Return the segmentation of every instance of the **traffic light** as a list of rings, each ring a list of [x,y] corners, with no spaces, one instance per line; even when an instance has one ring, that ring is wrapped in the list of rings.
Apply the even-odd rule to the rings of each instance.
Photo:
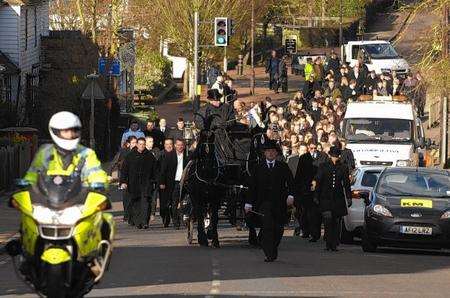
[[[229,30],[228,32],[229,36],[233,36],[235,33],[235,25],[233,19],[228,19],[228,30]]]
[[[216,17],[215,20],[214,25],[215,35],[214,33],[215,41],[214,43],[216,47],[217,46],[223,47],[228,45],[228,37],[229,33],[228,22],[228,18],[224,17]]]

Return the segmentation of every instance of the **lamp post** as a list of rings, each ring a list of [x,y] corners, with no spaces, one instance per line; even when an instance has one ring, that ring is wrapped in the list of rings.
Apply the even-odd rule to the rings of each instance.
[[[255,10],[255,0],[252,0],[251,5],[252,12],[251,15],[251,67],[252,71],[250,83],[250,93],[255,96],[255,77],[254,58],[254,48],[255,42],[254,38],[255,32],[255,22],[254,18]]]
[[[192,96],[193,94],[192,102],[196,102],[198,93],[197,95],[198,74],[198,61],[199,57],[198,56],[198,50],[199,46],[198,42],[199,36],[199,12],[195,10],[194,15],[194,60],[193,65],[194,69],[193,74],[194,75],[193,82],[193,91]]]
[[[344,59],[343,42],[343,0],[340,0],[339,4],[340,9],[339,28],[339,45],[340,49],[341,61],[345,60]]]
[[[99,77],[99,75],[95,73],[87,75],[87,79],[91,80],[91,86],[90,107],[90,122],[89,120],[90,126],[90,144],[91,150],[95,148],[94,126],[95,110],[95,106],[94,87],[94,83]]]

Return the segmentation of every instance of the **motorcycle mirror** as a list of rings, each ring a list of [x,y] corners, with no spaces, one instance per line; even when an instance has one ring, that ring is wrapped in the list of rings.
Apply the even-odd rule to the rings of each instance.
[[[24,179],[15,179],[14,181],[14,185],[18,188],[25,188],[30,186],[31,184],[30,182]]]
[[[90,188],[95,191],[102,191],[106,189],[106,187],[105,183],[95,182],[90,184]]]

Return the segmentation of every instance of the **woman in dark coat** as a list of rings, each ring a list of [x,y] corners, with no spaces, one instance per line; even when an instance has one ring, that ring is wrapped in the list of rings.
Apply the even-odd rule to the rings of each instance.
[[[348,167],[340,161],[341,150],[338,147],[332,146],[329,153],[330,160],[322,164],[318,171],[314,184],[316,191],[316,197],[319,202],[320,209],[322,213],[325,229],[326,250],[337,251],[340,217],[347,215],[347,208],[351,203],[351,190]]]

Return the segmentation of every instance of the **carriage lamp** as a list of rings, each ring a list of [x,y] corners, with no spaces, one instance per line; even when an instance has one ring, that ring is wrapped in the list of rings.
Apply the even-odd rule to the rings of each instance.
[[[187,141],[189,141],[193,139],[194,138],[193,129],[193,123],[191,122],[186,122],[183,133],[183,138]]]

